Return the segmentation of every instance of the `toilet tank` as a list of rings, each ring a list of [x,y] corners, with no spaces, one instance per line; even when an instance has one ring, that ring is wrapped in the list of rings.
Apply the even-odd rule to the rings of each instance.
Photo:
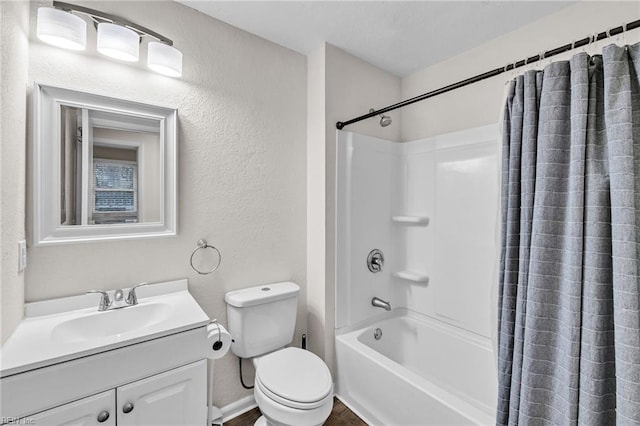
[[[228,328],[232,338],[231,350],[236,355],[242,358],[249,358],[265,354],[284,347],[292,341],[295,328],[297,307],[297,298],[300,288],[295,282],[281,282],[280,283],[268,284],[229,292],[224,296],[227,304]]]

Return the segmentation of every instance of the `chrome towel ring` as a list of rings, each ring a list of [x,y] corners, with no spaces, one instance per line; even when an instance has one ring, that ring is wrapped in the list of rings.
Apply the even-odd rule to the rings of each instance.
[[[208,244],[206,240],[202,239],[197,241],[197,247],[193,251],[190,257],[190,264],[192,269],[196,272],[201,275],[207,275],[212,273],[216,271],[219,267],[221,263],[222,258],[220,250],[214,246]],[[199,249],[212,249],[217,253],[218,257],[218,261],[216,265],[211,270],[207,271],[202,271],[197,269],[194,265],[194,256]]]

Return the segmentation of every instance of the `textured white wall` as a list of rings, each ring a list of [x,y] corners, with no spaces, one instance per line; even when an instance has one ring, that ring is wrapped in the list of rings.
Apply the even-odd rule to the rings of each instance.
[[[190,291],[209,316],[226,324],[224,293],[230,290],[276,281],[293,280],[302,286],[295,344],[299,344],[300,333],[306,330],[306,219],[306,62],[305,57],[204,15],[175,2],[102,2],[86,1],[79,4],[124,17],[169,37],[184,54],[184,76],[180,79],[168,78],[146,70],[144,65],[130,65],[107,59],[95,53],[95,35],[90,31],[88,51],[83,53],[62,50],[42,43],[31,34],[29,80],[140,101],[177,107],[179,120],[179,212],[178,237],[171,238],[30,248],[30,262],[26,278],[26,300],[32,301],[80,293],[90,289],[114,289],[145,281],[161,281],[185,277],[189,279]],[[215,403],[222,406],[251,393],[242,389],[238,380],[237,359],[230,354],[216,363]],[[223,260],[220,269],[212,275],[199,276],[189,268],[189,257],[200,237],[221,249]],[[30,8],[33,29],[37,7],[47,3],[37,2]],[[143,64],[147,54],[140,52]]]
[[[402,98],[407,99],[490,70],[536,55],[541,51],[555,48],[575,40],[583,39],[593,33],[603,31],[640,18],[640,3],[636,1],[581,1],[562,10],[452,58],[414,73],[402,79]],[[408,141],[497,122],[502,105],[505,81],[514,77],[513,73],[509,72],[492,78],[412,105],[401,109],[402,123],[402,141]],[[627,38],[629,45],[640,40],[640,31],[634,30],[628,33]],[[567,53],[553,57],[554,61],[568,58],[575,53]],[[603,40],[591,47],[596,48],[609,44],[611,40]],[[517,72],[522,73],[525,68],[519,68]],[[538,68],[535,63],[530,66]]]
[[[29,6],[27,2],[14,2],[0,1],[0,174],[0,198],[1,202],[0,215],[0,245],[1,251],[0,274],[1,325],[0,344],[5,341],[23,316],[24,288],[24,273],[17,271],[18,255],[17,242],[25,238],[25,179],[26,147],[24,142],[26,137],[26,95],[28,56]]]
[[[333,369],[335,310],[335,225],[336,123],[367,113],[370,108],[378,108],[396,102],[400,99],[400,79],[334,46],[325,43],[309,55],[308,70],[308,125],[309,129],[308,150],[308,200],[307,232],[308,244],[307,261],[309,325],[310,348],[324,358],[328,365]],[[377,119],[372,119],[349,126],[348,130],[398,141],[400,134],[400,115],[392,112],[393,124],[385,128],[380,127]]]

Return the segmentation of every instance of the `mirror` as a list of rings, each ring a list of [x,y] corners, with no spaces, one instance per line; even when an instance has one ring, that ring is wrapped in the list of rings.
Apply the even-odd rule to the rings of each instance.
[[[35,245],[91,241],[107,239],[135,238],[176,235],[176,110],[37,84],[33,167],[34,173],[34,206],[33,237]]]

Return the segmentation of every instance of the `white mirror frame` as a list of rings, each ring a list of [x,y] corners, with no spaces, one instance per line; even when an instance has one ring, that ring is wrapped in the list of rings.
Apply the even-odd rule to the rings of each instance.
[[[177,232],[177,109],[151,105],[55,87],[36,83],[34,89],[34,141],[31,165],[32,171],[32,184],[31,229],[33,245],[37,246],[115,240],[175,236]],[[160,157],[162,162],[161,173],[161,216],[159,222],[151,222],[127,224],[85,225],[61,226],[60,221],[60,161],[61,105],[65,105],[129,115],[160,121]]]

